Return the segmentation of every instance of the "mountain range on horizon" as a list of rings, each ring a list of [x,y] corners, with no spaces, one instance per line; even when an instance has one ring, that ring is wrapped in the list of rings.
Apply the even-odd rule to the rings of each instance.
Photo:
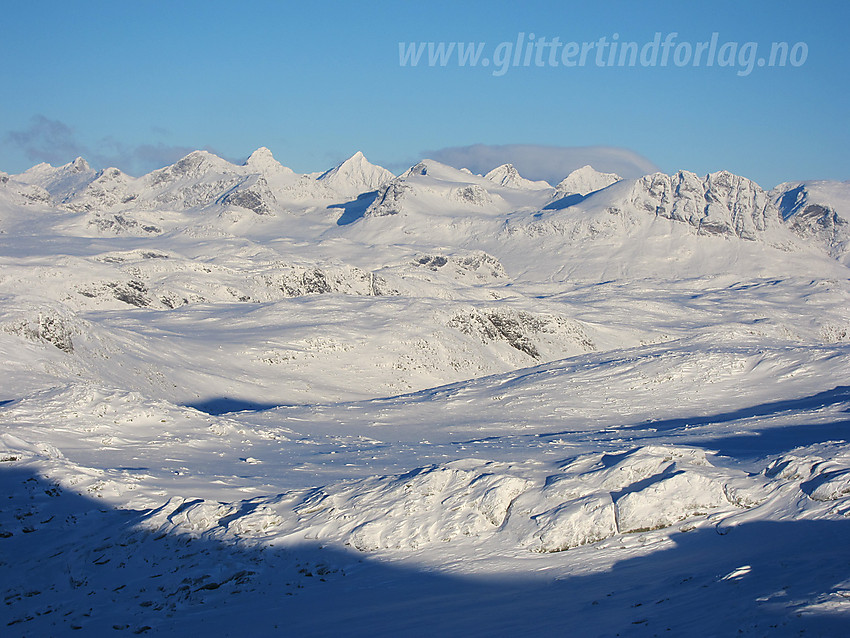
[[[573,171],[556,185],[524,178],[511,164],[500,165],[483,176],[425,159],[398,176],[372,163],[360,152],[321,173],[299,174],[279,163],[268,149],[261,146],[241,165],[233,164],[207,151],[194,151],[173,164],[136,178],[113,167],[95,171],[82,157],[57,168],[43,162],[17,175],[0,174],[0,192],[12,203],[27,207],[44,206],[80,214],[76,233],[156,235],[170,226],[169,221],[156,211],[228,214],[249,211],[256,215],[304,215],[321,210],[341,227],[366,218],[401,213],[403,217],[501,215],[515,225],[523,215],[532,227],[548,221],[550,227],[569,225],[605,224],[601,210],[628,216],[658,217],[691,226],[700,235],[736,236],[745,240],[765,239],[777,245],[802,240],[847,266],[850,247],[850,183],[830,181],[787,182],[767,191],[747,178],[722,171],[701,177],[683,170],[671,175],[657,173],[626,181],[614,173],[601,173],[587,165]],[[781,235],[786,228],[793,238]]]
[[[334,177],[341,172],[350,175],[359,168],[363,171],[372,173],[386,179],[394,176],[391,171],[370,162],[361,151],[357,151],[348,158],[324,171],[299,174],[277,160],[270,149],[266,147],[259,147],[241,164],[226,160],[207,150],[192,151],[173,164],[150,172],[154,174],[199,155],[211,158],[213,162],[252,169],[257,172],[269,171],[327,179]],[[562,183],[588,178],[594,191],[604,186],[598,185],[607,180],[610,184],[623,178],[613,173],[603,173],[598,171],[589,163],[573,170],[558,184],[550,183],[543,180],[529,180],[522,176],[512,164],[505,163],[495,167],[483,176],[494,181],[500,181],[507,186],[509,181],[514,181],[514,187],[530,186],[536,184],[542,187],[553,187],[563,191]],[[64,165],[54,166],[46,162],[39,163],[19,174],[11,174],[0,171],[0,176],[9,177],[28,183],[41,180],[47,174],[67,174],[78,173],[88,178],[94,174],[95,178],[107,173],[130,180],[138,179],[114,167],[106,167],[102,169],[92,169],[84,157],[80,156]],[[785,182],[769,190],[774,191],[790,184],[829,182],[834,184],[847,183],[834,180],[796,180],[789,182]],[[461,170],[468,170],[461,166],[453,166]]]

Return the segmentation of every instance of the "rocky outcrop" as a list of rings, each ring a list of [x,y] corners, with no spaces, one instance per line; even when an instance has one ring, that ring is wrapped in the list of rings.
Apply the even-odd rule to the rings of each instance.
[[[700,234],[737,236],[743,239],[754,240],[764,231],[782,224],[779,212],[770,200],[766,192],[751,180],[723,171],[710,174],[702,179],[692,172],[680,171],[671,176],[661,173],[648,175],[636,181],[627,203],[639,210],[676,221],[685,222],[696,228]]]

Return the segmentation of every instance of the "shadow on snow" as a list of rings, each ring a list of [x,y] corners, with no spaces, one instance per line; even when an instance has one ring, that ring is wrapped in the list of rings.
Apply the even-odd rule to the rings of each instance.
[[[669,630],[675,635],[786,634],[804,632],[822,636],[843,635],[850,621],[849,613],[807,611],[808,603],[826,600],[849,607],[837,588],[845,588],[850,560],[850,521],[753,522],[717,532],[714,528],[672,533],[673,543],[662,550],[624,557],[609,570],[557,578],[540,576],[548,566],[563,574],[576,556],[607,558],[619,551],[610,540],[604,554],[592,546],[553,555],[530,554],[518,557],[516,575],[464,578],[380,561],[373,555],[319,545],[318,540],[287,548],[239,546],[207,536],[194,537],[138,527],[148,512],[109,509],[102,501],[65,491],[11,461],[0,468],[0,486],[5,497],[0,520],[0,585],[5,602],[0,611],[0,626],[4,635],[57,635],[79,628],[87,635],[151,635],[434,636],[502,636],[545,632],[557,635],[651,635]]]
[[[680,438],[683,445],[697,445],[715,450],[721,454],[734,457],[762,457],[787,451],[793,448],[831,441],[847,441],[850,437],[850,419],[843,419],[825,423],[805,423],[770,426],[768,422],[756,424],[742,424],[741,430],[732,434],[708,435],[698,429],[702,426],[719,425],[752,418],[764,418],[787,414],[812,412],[831,407],[847,404],[840,412],[850,412],[850,386],[837,386],[832,389],[801,398],[771,402],[736,410],[711,415],[646,421],[637,424],[611,428],[620,431],[654,432],[661,436],[674,435]],[[535,435],[541,439],[586,434],[584,430],[564,430]],[[640,437],[645,444],[652,438]]]
[[[367,209],[378,196],[378,191],[372,191],[359,195],[356,199],[340,204],[328,207],[331,208],[342,208],[344,212],[338,219],[336,223],[340,226],[348,225],[363,217]]]
[[[794,399],[771,402],[727,412],[706,416],[700,416],[652,421],[647,421],[630,427],[629,429],[641,429],[652,428],[658,431],[667,431],[679,428],[709,425],[749,418],[772,416],[787,412],[797,412],[817,410],[822,408],[844,403],[850,404],[850,386],[836,386],[835,388],[806,397]],[[849,404],[844,411],[850,412]]]
[[[265,403],[233,399],[226,397],[216,397],[201,402],[185,405],[197,410],[213,416],[218,416],[229,413],[238,412],[260,412],[283,406],[277,404]]]

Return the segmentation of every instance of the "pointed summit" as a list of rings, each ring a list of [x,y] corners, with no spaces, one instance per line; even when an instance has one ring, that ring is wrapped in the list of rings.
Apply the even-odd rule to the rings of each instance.
[[[612,173],[603,173],[596,170],[588,164],[573,171],[556,186],[558,193],[562,195],[577,194],[583,196],[595,191],[600,190],[622,179],[619,175]]]
[[[83,157],[77,157],[70,165],[71,170],[78,173],[83,172],[89,171],[91,170],[89,165]]]
[[[361,152],[357,151],[352,156],[333,168],[320,175],[317,179],[339,193],[346,195],[353,195],[376,190],[392,179],[394,175],[389,171],[379,166],[371,164]]]
[[[256,149],[249,157],[245,163],[246,166],[254,165],[260,163],[267,163],[270,161],[276,161],[270,149],[264,146],[263,146]]]
[[[97,174],[82,157],[78,157],[74,160],[59,167],[54,167],[46,163],[38,164],[16,177],[18,181],[40,187],[47,191],[55,202],[62,203],[84,188],[95,178]]]
[[[512,164],[503,164],[493,169],[484,176],[486,179],[505,187],[523,189],[534,189],[551,188],[551,185],[544,181],[534,181],[523,178]]]
[[[318,179],[325,179],[335,174],[356,172],[366,167],[372,167],[379,168],[369,163],[364,154],[359,150],[350,157],[331,169],[322,174]]]
[[[279,163],[274,157],[269,148],[263,146],[255,150],[245,162],[244,166],[260,172],[272,170],[275,171],[286,168]],[[291,172],[290,168],[285,170]]]

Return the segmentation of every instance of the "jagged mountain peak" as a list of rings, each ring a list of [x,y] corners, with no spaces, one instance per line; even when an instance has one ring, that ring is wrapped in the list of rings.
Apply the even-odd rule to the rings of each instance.
[[[485,178],[494,181],[500,180],[509,177],[520,177],[519,173],[513,164],[509,163],[505,163],[496,167],[484,175]]]
[[[77,157],[72,161],[60,166],[56,167],[46,162],[42,162],[33,166],[18,176],[19,181],[31,181],[26,178],[38,179],[45,176],[54,177],[61,174],[65,175],[77,173],[86,173],[90,172],[94,173],[86,160],[82,157]]]
[[[419,175],[427,175],[429,170],[429,166],[430,160],[423,160],[410,167],[404,174],[405,178],[414,176]]]
[[[691,172],[679,171],[672,175],[657,173],[647,175],[635,181],[628,202],[636,208],[671,220],[685,222],[697,228],[700,234],[719,235],[736,235],[742,239],[753,240],[763,233],[781,225],[780,213],[765,191],[753,181],[724,170],[709,174],[702,178]]]
[[[82,157],[78,157],[72,161],[59,167],[54,167],[47,163],[41,163],[16,176],[17,181],[42,188],[49,193],[51,198],[56,202],[61,203],[69,199],[78,191],[82,189],[95,178],[97,174]]]
[[[86,160],[83,157],[79,156],[72,161],[69,165],[70,169],[76,172],[86,172],[91,170],[90,166]]]
[[[710,186],[729,188],[738,188],[743,187],[763,190],[757,183],[750,179],[736,174],[724,169],[707,174],[704,181]]]
[[[511,188],[551,188],[551,185],[544,181],[534,181],[523,178],[513,164],[507,163],[498,166],[483,176],[484,178],[499,185]]]

